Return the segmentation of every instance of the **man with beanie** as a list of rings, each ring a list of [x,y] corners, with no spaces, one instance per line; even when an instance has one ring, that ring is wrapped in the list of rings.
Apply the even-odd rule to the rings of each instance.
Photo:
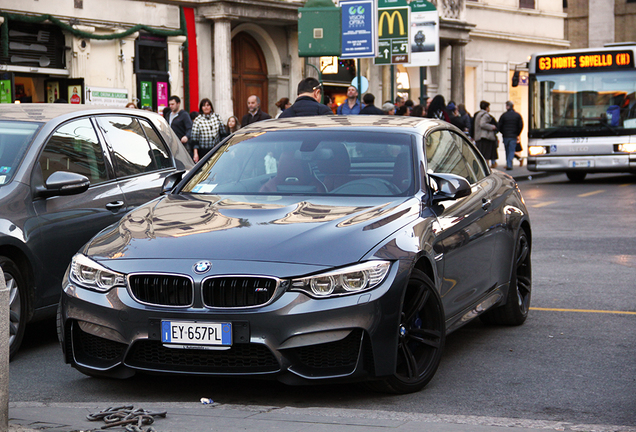
[[[320,103],[322,92],[322,84],[316,79],[312,77],[308,77],[301,81],[298,85],[297,93],[298,97],[292,106],[288,108],[281,114],[279,118],[295,117],[302,116],[329,115],[333,115],[333,112],[325,105]]]

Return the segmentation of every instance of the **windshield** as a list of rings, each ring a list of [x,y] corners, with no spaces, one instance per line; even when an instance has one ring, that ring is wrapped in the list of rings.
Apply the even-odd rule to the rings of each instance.
[[[558,135],[567,132],[584,131],[593,135],[615,135],[635,132],[625,129],[636,129],[636,71],[622,71],[567,74],[541,75],[531,77],[531,130]]]
[[[290,131],[273,131],[235,135],[215,152],[205,163],[201,165],[182,191],[197,194],[259,194],[282,195],[294,194],[372,196],[403,196],[413,193],[414,186],[411,138],[409,134],[384,133],[357,131],[294,130]]]
[[[0,186],[9,183],[13,177],[28,147],[40,125],[39,123],[8,121],[0,121]]]

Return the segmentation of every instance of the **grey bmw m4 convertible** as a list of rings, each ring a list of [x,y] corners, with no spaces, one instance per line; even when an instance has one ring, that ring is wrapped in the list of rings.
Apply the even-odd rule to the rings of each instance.
[[[406,393],[421,390],[433,377],[440,362],[447,335],[476,317],[488,323],[511,326],[522,324],[527,318],[531,295],[531,222],[516,182],[504,172],[492,171],[467,137],[448,123],[429,119],[387,116],[324,116],[265,121],[245,127],[226,139],[182,178],[177,172],[165,180],[163,195],[125,215],[120,221],[99,233],[75,255],[66,273],[58,315],[58,328],[66,362],[87,375],[126,378],[137,372],[271,378],[290,384],[359,380],[380,391]]]

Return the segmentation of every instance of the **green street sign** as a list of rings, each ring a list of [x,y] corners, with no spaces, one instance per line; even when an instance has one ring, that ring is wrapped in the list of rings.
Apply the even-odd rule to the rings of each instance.
[[[375,60],[375,64],[386,64],[409,63],[410,59],[409,35],[410,27],[410,8],[407,4],[403,6],[399,6],[383,8],[378,8],[378,16],[379,56]],[[385,0],[385,4],[389,1]],[[394,2],[398,4],[401,2]]]

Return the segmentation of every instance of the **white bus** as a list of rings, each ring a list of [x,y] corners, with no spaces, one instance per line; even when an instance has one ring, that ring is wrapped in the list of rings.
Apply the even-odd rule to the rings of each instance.
[[[546,171],[565,172],[571,181],[583,181],[587,173],[612,172],[636,172],[636,67],[634,61],[636,44],[613,44],[599,49],[567,50],[532,55],[529,65],[529,118],[528,141],[528,170],[533,171]]]

